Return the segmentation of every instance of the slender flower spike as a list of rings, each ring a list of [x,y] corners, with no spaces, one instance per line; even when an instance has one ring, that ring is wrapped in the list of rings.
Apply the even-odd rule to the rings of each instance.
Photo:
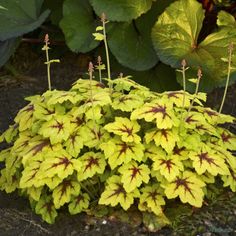
[[[47,34],[46,33],[44,41],[48,46],[50,44],[49,39],[49,35]]]
[[[187,65],[186,60],[184,58],[181,62],[182,68],[185,68]]]
[[[106,17],[105,13],[102,13],[101,18],[101,22],[105,23],[106,21]]]

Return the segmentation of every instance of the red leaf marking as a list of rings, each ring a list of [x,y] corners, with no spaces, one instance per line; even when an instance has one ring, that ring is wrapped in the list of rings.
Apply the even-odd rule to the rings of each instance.
[[[113,192],[115,193],[112,193],[109,197],[108,195],[107,199],[113,197],[113,196],[123,194],[126,199],[126,192],[123,187],[122,184],[120,184],[116,183],[117,187],[117,189]]]
[[[49,215],[51,216],[52,212],[53,205],[52,201],[46,203],[42,206],[41,210],[42,208],[46,208]]]
[[[230,173],[234,181],[236,181],[236,174],[231,170],[230,169]]]
[[[119,152],[119,156],[118,157],[122,155],[123,154],[125,154],[128,149],[131,150],[132,153],[134,153],[133,149],[132,149],[134,146],[130,144],[129,146],[128,144],[123,142],[123,143],[118,144],[116,145],[121,146],[121,148]]]
[[[178,95],[182,95],[184,93],[180,92],[170,92],[166,95],[168,95],[168,98],[174,97],[175,98],[179,98]]]
[[[187,119],[185,120],[187,123],[196,122],[198,121],[194,119],[192,119],[193,115],[189,115],[191,116],[187,117]]]
[[[185,150],[185,147],[180,148],[179,149],[176,145],[173,150],[173,153],[176,155],[181,155],[181,152]]]
[[[99,158],[95,158],[92,156],[91,156],[85,161],[87,161],[87,165],[86,165],[84,170],[83,173],[88,169],[91,169],[93,165],[98,166],[99,166],[99,160],[98,162]]]
[[[188,184],[192,184],[192,182],[187,181],[187,178],[183,179],[182,179],[178,177],[176,178],[178,179],[173,182],[177,184],[176,185],[175,190],[176,190],[181,186],[183,186],[185,190],[185,193],[188,191],[195,200],[195,197],[192,192],[189,186],[188,185]]]
[[[209,116],[211,117],[216,116],[218,116],[218,113],[214,111],[208,110],[204,110],[204,114],[205,113]]]
[[[165,137],[165,138],[168,143],[168,135],[167,131],[163,129],[162,131],[161,129],[161,135]]]
[[[35,172],[28,178],[26,182],[28,182],[34,178],[38,171],[39,171],[40,167],[37,167],[31,170]]]
[[[48,116],[46,115],[51,115],[55,113],[55,109],[54,107],[52,111],[47,108],[44,108],[46,112],[47,113],[43,113],[43,115]]]
[[[203,160],[207,161],[210,165],[213,164],[218,167],[220,167],[215,163],[214,159],[208,156],[208,152],[203,153],[201,152],[202,153],[198,155],[198,156],[200,160],[200,163],[202,166]]]
[[[196,129],[206,131],[208,131],[207,127],[206,129],[202,124],[197,126],[196,125]]]
[[[166,160],[162,159],[161,162],[162,160],[161,165],[165,165],[168,170],[169,174],[172,167],[173,164],[174,166],[174,163],[170,160]]]
[[[60,133],[60,131],[64,129],[64,124],[59,122],[56,120],[56,123],[58,124],[50,126],[51,128],[55,128],[58,129],[58,133]]]
[[[124,103],[129,100],[135,100],[133,98],[125,96],[121,96],[119,99],[119,100],[120,103]]]
[[[155,189],[153,192],[149,192],[148,197],[148,198],[151,197],[155,204],[155,205],[159,205],[157,203],[157,199],[156,199],[158,195],[160,195]]]
[[[129,136],[133,136],[132,131],[133,133],[133,126],[132,128],[128,128],[127,126],[123,124],[123,128],[120,128],[116,130],[129,134],[127,135]]]
[[[141,175],[140,169],[141,170],[143,169],[139,168],[132,166],[134,167],[127,169],[132,171],[131,177],[131,181],[130,182],[135,178],[137,174]]]
[[[65,193],[68,187],[72,187],[70,188],[74,189],[74,186],[72,185],[70,180],[64,180],[61,185],[62,185],[60,197],[59,199],[63,198],[62,197]]]
[[[42,140],[42,142],[38,144],[31,148],[28,152],[29,154],[32,150],[33,151],[33,155],[35,155],[43,150],[43,148],[50,145],[50,141],[48,140]]]
[[[12,183],[16,182],[18,179],[15,173],[12,177]]]
[[[24,110],[21,111],[23,112],[27,112],[34,111],[34,105],[33,104],[29,104]]]
[[[75,117],[77,118],[76,119],[75,121],[71,121],[72,124],[76,124],[78,128],[79,127],[84,123],[84,118]]]
[[[90,129],[90,131],[94,134],[94,138],[92,139],[97,139],[98,137],[98,140],[102,140],[101,139],[103,135],[100,129],[97,130],[93,128],[94,129]]]
[[[55,168],[60,165],[64,165],[64,170],[69,166],[67,165],[71,164],[71,161],[66,157],[59,157],[58,159],[61,161],[57,163],[55,163],[50,167],[46,170],[48,170],[54,168]]]
[[[150,110],[147,111],[142,114],[152,113],[156,114],[157,113],[162,113],[163,117],[164,120],[167,115],[170,119],[170,117],[167,113],[166,110],[166,106],[162,106],[157,104],[156,106],[152,106],[151,105]]]
[[[96,87],[105,88],[105,85],[102,83],[98,82],[97,84],[96,82]]]
[[[229,142],[229,140],[233,137],[231,135],[224,132],[221,134],[222,141],[225,142]]]
[[[74,210],[77,206],[77,204],[78,206],[80,202],[84,200],[84,197],[82,195],[78,195],[80,196],[76,197],[76,202],[74,208]]]

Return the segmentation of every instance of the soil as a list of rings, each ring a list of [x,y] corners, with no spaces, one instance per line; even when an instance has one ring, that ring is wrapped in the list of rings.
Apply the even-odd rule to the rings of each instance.
[[[159,231],[154,233],[147,231],[144,226],[140,223],[133,225],[110,218],[98,218],[80,214],[75,216],[71,216],[62,210],[56,220],[55,224],[49,225],[45,222],[31,210],[28,200],[18,196],[16,193],[8,194],[0,191],[0,236],[13,236],[17,235],[28,236],[49,235],[78,236],[86,235],[91,236],[95,235],[108,236],[112,235],[117,236],[135,235],[178,236],[188,235],[209,236],[217,235],[228,236],[232,236],[236,235],[236,195],[227,190],[220,190],[218,195],[214,197],[200,209],[196,210],[192,208],[191,213],[182,211],[181,215],[177,217],[172,227],[166,227]],[[9,75],[9,71],[0,71],[0,77],[4,77],[0,82],[0,102],[1,106],[0,127],[0,132],[4,131],[12,123],[14,118],[20,108],[27,104],[24,98],[31,95],[40,94],[47,90],[47,80],[45,66],[40,58],[31,56],[34,66],[28,70],[22,69],[23,73],[14,76]],[[65,56],[61,63],[52,65],[52,83],[54,88],[61,89],[68,89],[74,81],[76,81],[86,69],[84,66],[90,58],[86,56],[80,58],[70,54],[69,58]],[[236,84],[229,88],[229,90],[223,112],[229,114],[236,116],[236,105],[235,101],[236,95]],[[208,105],[216,108],[220,103],[220,99],[223,93],[222,89],[217,89],[208,95]],[[230,129],[236,133],[236,125],[231,125]],[[30,68],[26,65],[25,67]]]

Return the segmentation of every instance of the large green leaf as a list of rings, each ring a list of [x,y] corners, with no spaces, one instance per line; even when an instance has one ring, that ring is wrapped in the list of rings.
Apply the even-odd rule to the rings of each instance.
[[[158,19],[158,20],[153,28],[152,37],[155,49],[163,62],[172,66],[177,67],[181,64],[178,63],[184,58],[185,58],[186,54],[194,50],[197,45],[197,39],[202,26],[202,22],[204,18],[204,12],[201,5],[197,1],[193,0],[179,0],[170,5],[162,15]]]
[[[129,21],[137,18],[142,14],[146,12],[151,8],[152,4],[152,0],[132,0],[134,1],[126,0],[112,0],[114,1],[108,0],[90,0],[91,4],[93,7],[97,15],[101,16],[103,12],[107,16],[108,20],[115,21]]]
[[[16,38],[12,38],[4,41],[0,41],[0,67],[6,63],[10,57],[14,52],[17,46],[18,46],[19,40]]]
[[[236,37],[236,28],[231,26],[236,23],[228,20],[226,21],[229,22],[228,26],[224,25],[226,13],[218,15],[218,22],[219,26],[218,30],[209,35],[200,43],[198,41],[199,32],[200,32],[204,18],[204,11],[202,8],[201,4],[194,0],[179,0],[170,5],[166,10],[159,18],[152,30],[152,38],[155,49],[161,61],[176,68],[181,66],[181,60],[186,59],[188,65],[195,69],[198,67],[202,68],[204,79],[215,81],[211,83],[206,83],[208,87],[213,87],[224,84],[224,79],[226,74],[227,64],[220,59],[227,57],[229,43],[235,41]],[[233,74],[233,79],[235,79],[235,75]]]
[[[98,41],[94,40],[92,33],[94,33],[96,29],[97,23],[94,17],[92,8],[87,0],[65,0],[63,7],[63,17],[60,22],[60,26],[64,33],[66,40],[67,44],[72,51],[79,52],[87,52],[95,48],[99,43]]]
[[[111,51],[114,55],[120,64],[135,70],[141,71],[146,70],[151,68],[158,62],[158,58],[153,48],[150,38],[150,33],[151,29],[152,25],[148,24],[144,25],[139,24],[135,21],[127,23],[120,23],[116,24],[110,32],[108,39],[108,43]],[[147,29],[141,27],[149,28],[150,30],[145,30]]]
[[[37,28],[42,24],[49,14],[49,9],[40,14],[40,10],[43,2],[43,0],[10,0],[12,1],[6,0],[0,0],[0,22],[3,22],[0,25],[0,40],[5,40],[11,38],[16,37],[29,32]]]

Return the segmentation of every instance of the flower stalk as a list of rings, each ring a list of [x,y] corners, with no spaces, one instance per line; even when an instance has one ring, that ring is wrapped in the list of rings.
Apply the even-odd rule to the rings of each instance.
[[[233,47],[233,43],[231,42],[229,46],[229,50],[228,61],[227,59],[228,63],[227,76],[226,81],[225,88],[221,104],[219,109],[219,113],[221,113],[224,105],[225,99],[226,97],[229,84],[230,76],[232,68],[231,63],[232,65],[232,61]]]

